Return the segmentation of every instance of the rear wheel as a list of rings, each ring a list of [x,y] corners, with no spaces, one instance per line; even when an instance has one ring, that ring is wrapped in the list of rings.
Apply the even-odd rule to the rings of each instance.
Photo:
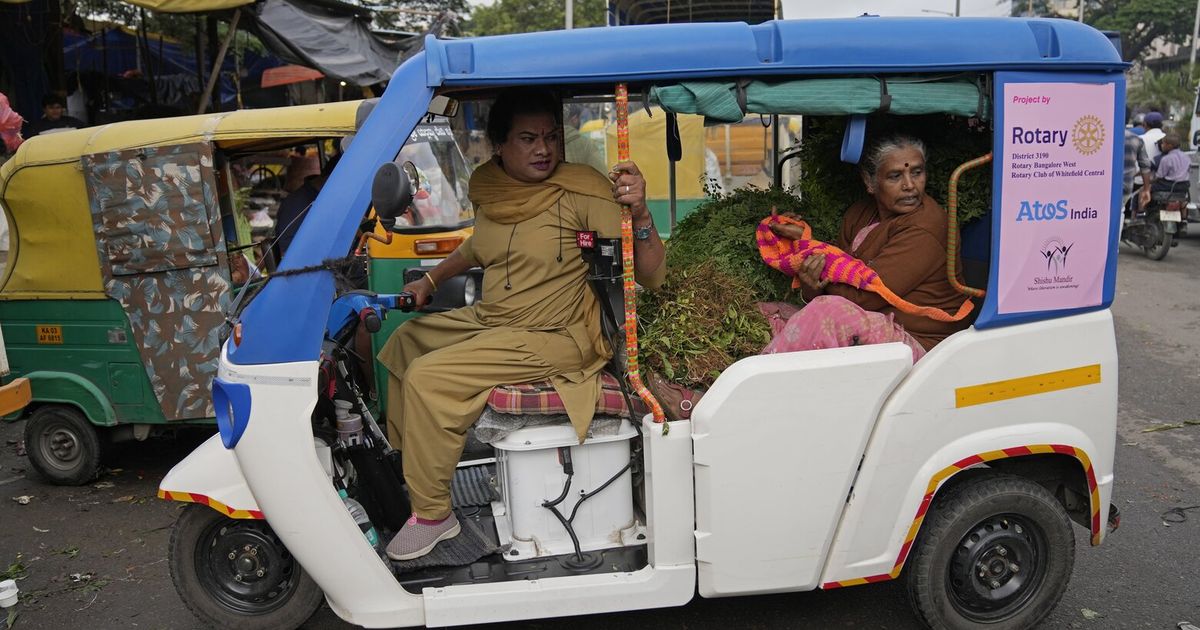
[[[208,626],[244,630],[295,629],[309,619],[323,601],[323,593],[264,521],[232,519],[206,506],[193,504],[185,508],[174,528],[170,542],[169,557],[171,576],[180,597],[191,611]]]
[[[95,478],[99,470],[101,454],[101,441],[93,425],[75,408],[59,405],[48,405],[36,409],[26,423],[24,435],[26,449],[31,465],[43,477],[55,485],[81,485]]]
[[[940,499],[928,516],[906,571],[909,599],[916,613],[929,627],[939,629],[1022,629],[1032,627],[1046,617],[1063,596],[1073,567],[1075,546],[1069,516],[1056,499],[1043,487],[1025,478],[1002,475],[986,475],[965,482]]]
[[[1143,248],[1146,256],[1152,260],[1158,261],[1164,259],[1172,246],[1173,238],[1174,235],[1166,232],[1164,226],[1159,222],[1148,222],[1146,227],[1150,234],[1147,239],[1150,244]]]

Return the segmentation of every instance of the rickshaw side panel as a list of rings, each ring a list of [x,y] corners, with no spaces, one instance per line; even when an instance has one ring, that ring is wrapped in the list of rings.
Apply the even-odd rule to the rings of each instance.
[[[72,405],[80,409],[94,425],[107,426],[122,423],[161,423],[165,422],[139,353],[127,318],[120,305],[114,300],[0,300],[0,314],[13,373],[30,378],[34,386],[33,404],[54,402]]]
[[[224,238],[220,223],[211,143],[197,143],[117,151],[83,156],[82,160],[96,240],[93,251],[97,251],[107,294],[120,303],[132,324],[133,337],[163,416],[169,420],[198,420],[212,417],[211,382],[216,372],[225,313],[231,294]]]
[[[809,590],[817,586],[832,537],[880,407],[912,366],[912,352],[906,345],[895,343],[756,356],[742,359],[723,372],[692,413],[696,510],[696,555],[699,572],[699,592],[706,597]]]
[[[982,331],[972,328],[948,337],[921,360],[883,406],[821,579],[826,588],[897,578],[931,501],[936,505],[938,489],[958,471],[999,459],[1037,455],[1067,458],[1088,479],[1092,543],[1102,541],[1112,487],[1117,411],[1117,354],[1111,312],[1103,311]]]

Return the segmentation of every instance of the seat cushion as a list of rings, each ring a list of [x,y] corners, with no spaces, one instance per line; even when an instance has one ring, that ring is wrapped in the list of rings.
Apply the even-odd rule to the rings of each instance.
[[[567,413],[562,400],[548,379],[529,383],[497,386],[493,389],[487,401],[487,406],[498,412],[508,414],[556,415]],[[627,414],[625,402],[619,383],[615,378],[606,372],[601,372],[601,394],[597,402],[596,415],[620,416]]]

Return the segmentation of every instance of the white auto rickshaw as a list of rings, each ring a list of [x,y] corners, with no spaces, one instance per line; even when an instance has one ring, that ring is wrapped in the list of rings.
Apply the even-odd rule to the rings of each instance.
[[[1025,628],[1043,620],[1065,591],[1074,561],[1075,522],[1097,546],[1119,521],[1111,501],[1117,401],[1117,356],[1112,316],[1118,235],[1125,62],[1108,36],[1077,22],[1032,19],[860,19],[616,27],[444,41],[428,37],[423,51],[403,64],[318,198],[278,274],[242,306],[225,346],[213,391],[220,432],[173,469],[160,484],[160,497],[190,503],[174,532],[170,564],[181,596],[198,617],[215,626],[294,629],[324,600],[344,620],[364,627],[445,626],[680,606],[694,598],[835,589],[905,577],[917,616],[932,628]],[[335,293],[334,277],[322,262],[344,256],[381,180],[374,202],[384,224],[411,192],[394,158],[426,112],[449,115],[458,101],[489,99],[499,86],[550,85],[569,99],[610,100],[621,83],[634,95],[723,85],[743,113],[850,116],[842,154],[852,162],[862,145],[861,115],[889,109],[893,114],[944,113],[975,117],[992,129],[994,160],[975,161],[992,169],[992,211],[979,223],[984,237],[963,240],[962,257],[983,269],[986,293],[972,326],[949,337],[915,364],[906,345],[886,344],[749,357],[723,371],[687,421],[656,423],[650,415],[578,444],[569,429],[553,426],[522,427],[461,461],[454,491],[463,524],[488,546],[488,554],[456,566],[402,566],[382,560],[365,535],[373,526],[347,509],[338,487],[370,485],[389,465],[338,456],[339,438],[313,437],[329,374],[349,372],[337,359],[350,320],[377,326],[369,311],[397,307],[397,296]],[[368,441],[382,442],[367,395],[356,397]],[[395,521],[362,490],[358,497],[377,529]],[[557,499],[578,518],[559,521],[546,506]],[[475,284],[455,288],[470,303]],[[573,487],[563,459],[575,461]]]

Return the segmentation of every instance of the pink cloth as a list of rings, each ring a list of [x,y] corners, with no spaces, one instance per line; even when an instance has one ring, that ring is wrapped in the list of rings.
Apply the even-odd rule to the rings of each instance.
[[[6,96],[0,92],[0,136],[8,152],[14,152],[20,145],[23,141],[20,131],[24,121],[22,117],[12,109]]]
[[[767,354],[895,342],[905,343],[912,350],[914,364],[926,353],[923,346],[894,321],[892,315],[865,310],[841,296],[823,295],[816,298],[798,312],[789,318],[781,331],[776,334],[761,354]]]
[[[771,329],[771,335],[773,339],[782,332],[788,321],[792,316],[799,312],[800,308],[792,304],[785,302],[759,302],[757,306],[761,314],[767,318]]]
[[[850,252],[852,253],[856,252],[869,233],[880,224],[877,221],[862,228],[855,236],[851,245]]]

